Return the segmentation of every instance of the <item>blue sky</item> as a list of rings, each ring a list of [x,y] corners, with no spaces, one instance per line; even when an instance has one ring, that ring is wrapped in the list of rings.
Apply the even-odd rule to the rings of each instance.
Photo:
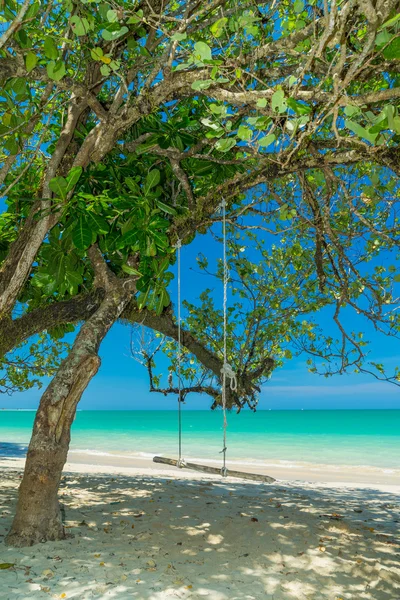
[[[325,409],[400,408],[400,388],[365,375],[350,375],[336,376],[329,379],[308,373],[306,363],[306,357],[302,356],[287,362],[285,366],[275,371],[271,379],[263,388],[258,409]],[[98,374],[86,390],[80,405],[81,409],[142,409],[147,410],[176,409],[176,398],[148,392],[147,371],[130,357],[130,330],[128,326],[117,324],[109,333],[101,348],[102,365]],[[182,297],[192,301],[209,282],[196,268],[196,257],[199,252],[205,253],[212,259],[220,255],[222,248],[208,235],[198,236],[191,246],[182,248]],[[400,346],[398,341],[379,336],[367,329],[366,339],[372,340],[372,357],[390,367],[400,363]],[[10,397],[0,396],[0,408],[35,408],[40,398],[40,390],[31,390]],[[211,401],[207,396],[193,396],[188,399],[184,410],[209,408]],[[330,320],[325,315],[319,322],[328,329],[332,327]],[[175,297],[176,279],[172,283],[172,296]],[[366,329],[360,321],[359,329]],[[215,294],[220,293],[216,287]],[[220,292],[222,302],[222,287]]]

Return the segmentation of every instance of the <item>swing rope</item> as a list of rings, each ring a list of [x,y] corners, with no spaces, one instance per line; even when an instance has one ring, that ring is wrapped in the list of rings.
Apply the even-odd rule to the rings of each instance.
[[[177,277],[178,297],[177,301],[178,307],[177,311],[178,313],[178,366],[177,372],[178,378],[178,467],[182,468],[185,466],[185,462],[182,456],[182,415],[181,406],[182,402],[181,383],[181,310],[181,241],[179,238],[174,246],[177,250]]]
[[[223,465],[221,469],[221,476],[227,477],[226,457],[227,447],[227,430],[226,393],[227,378],[230,378],[230,389],[234,392],[237,388],[237,381],[235,373],[230,365],[227,361],[227,297],[229,277],[229,268],[227,260],[227,253],[226,248],[227,244],[226,225],[226,202],[224,198],[221,204],[223,227],[223,366],[221,370],[222,376],[222,400],[223,422],[223,448],[221,452],[223,456]]]
[[[181,405],[182,401],[181,362],[182,357],[181,320],[181,242],[180,238],[175,245],[177,252],[177,274],[178,296],[178,346],[177,363],[178,385],[178,410],[179,460],[159,456],[155,456],[152,460],[156,463],[171,465],[181,468],[185,468],[208,473],[219,474],[225,477],[229,474],[226,465],[227,439],[227,424],[226,401],[227,379],[230,379],[230,389],[234,392],[237,388],[237,379],[234,371],[227,361],[227,302],[229,275],[229,271],[226,248],[227,244],[226,227],[226,203],[224,198],[219,208],[222,210],[223,232],[223,349],[223,365],[221,369],[222,379],[222,388],[221,395],[222,399],[223,421],[223,448],[221,452],[223,455],[223,464],[221,470],[214,467],[186,462],[182,456],[182,430]],[[237,471],[230,471],[229,475],[235,477],[269,483],[275,482],[275,479],[266,475],[260,475]]]

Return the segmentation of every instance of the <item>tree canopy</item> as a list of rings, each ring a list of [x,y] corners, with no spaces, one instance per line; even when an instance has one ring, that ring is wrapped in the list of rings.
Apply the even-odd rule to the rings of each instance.
[[[186,244],[221,220],[217,211],[222,198],[227,202],[233,294],[232,322],[237,324],[230,350],[231,360],[243,377],[236,404],[255,399],[254,386],[285,358],[300,349],[310,353],[310,368],[316,370],[312,356],[327,360],[327,373],[366,369],[396,382],[398,371],[386,376],[381,365],[365,365],[364,341],[356,331],[347,331],[340,321],[341,310],[351,308],[386,334],[398,335],[396,282],[400,281],[395,261],[399,243],[398,194],[400,119],[399,107],[400,23],[396,1],[235,2],[220,0],[190,3],[66,1],[61,3],[3,0],[3,32],[0,39],[1,121],[0,183],[7,207],[0,220],[0,309],[3,320],[2,355],[44,330],[56,340],[93,314],[103,298],[90,249],[98,248],[105,266],[117,279],[135,288],[118,317],[144,322],[151,328],[177,339],[169,292],[177,239]],[[202,385],[217,398],[221,356],[220,313],[205,290],[199,306],[187,306],[187,349],[205,367],[200,376],[187,369],[188,385]],[[340,332],[337,340],[318,331],[314,315],[325,306],[334,306],[333,317]],[[41,372],[55,372],[62,347],[51,355]],[[386,267],[375,260],[382,252],[390,259]],[[23,316],[16,318],[16,307],[22,307]]]

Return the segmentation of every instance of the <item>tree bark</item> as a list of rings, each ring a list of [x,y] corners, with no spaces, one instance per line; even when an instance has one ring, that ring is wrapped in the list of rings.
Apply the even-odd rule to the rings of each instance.
[[[98,309],[85,323],[77,336],[69,354],[42,396],[35,420],[31,441],[29,446],[23,479],[20,487],[16,515],[6,541],[8,545],[20,547],[46,541],[60,540],[66,538],[60,512],[57,494],[63,467],[67,459],[70,439],[70,430],[76,411],[77,404],[90,381],[97,372],[101,362],[98,353],[100,344],[110,328],[118,318],[132,296],[121,286],[109,289]]]
[[[8,353],[13,351],[17,346],[24,342],[32,336],[62,324],[71,323],[75,324],[81,321],[85,321],[91,317],[99,307],[104,296],[104,290],[96,290],[93,292],[66,300],[43,306],[26,313],[16,319],[6,318],[0,321],[0,359]]]

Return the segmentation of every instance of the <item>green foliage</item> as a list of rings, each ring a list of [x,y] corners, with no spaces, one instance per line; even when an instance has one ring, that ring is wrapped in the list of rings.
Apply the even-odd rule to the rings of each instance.
[[[211,9],[207,4],[199,5],[193,18],[187,18],[184,2],[164,5],[155,23],[151,9],[122,0],[113,3],[65,0],[45,7],[33,0],[25,17],[0,50],[2,85],[0,133],[0,155],[7,209],[0,217],[0,262],[4,259],[26,222],[35,200],[43,200],[35,220],[53,214],[55,225],[43,241],[19,298],[29,310],[84,294],[93,287],[93,272],[87,249],[97,243],[109,268],[121,279],[137,277],[137,305],[160,314],[170,305],[170,289],[177,236],[189,244],[195,235],[209,230],[222,196],[226,195],[231,223],[230,267],[240,280],[230,311],[230,333],[235,340],[229,359],[256,370],[268,351],[278,364],[296,354],[295,341],[301,339],[310,353],[322,355],[321,344],[325,343],[327,360],[337,360],[336,339],[319,334],[311,316],[321,308],[347,305],[395,336],[398,332],[398,317],[388,310],[395,301],[399,272],[368,268],[382,252],[393,253],[398,243],[399,222],[395,207],[400,192],[392,170],[398,169],[398,143],[400,138],[399,15],[382,10],[373,23],[358,10],[343,24],[339,10],[332,31],[326,31],[325,6],[320,0],[247,5],[228,0]],[[215,307],[212,291],[202,294],[200,307],[188,305],[187,325],[209,349],[220,354],[221,311]],[[1,7],[5,32],[22,4],[8,0]],[[348,342],[356,354],[365,341],[350,333]],[[362,363],[346,355],[338,370]],[[243,238],[246,227],[259,231],[259,238]],[[247,257],[246,245],[251,245],[259,260]],[[256,291],[257,307],[251,306],[249,289]],[[193,376],[192,357],[188,357],[187,376]],[[277,242],[263,240],[265,231]],[[237,332],[232,323],[245,323]],[[11,376],[17,388],[17,371]]]
[[[23,344],[7,355],[0,360],[0,394],[6,394],[10,395],[15,392],[22,391],[35,387],[41,388],[43,384],[43,378],[54,376],[68,348],[68,344],[59,340],[47,333],[43,333],[34,340]],[[66,333],[63,330],[61,337]]]

